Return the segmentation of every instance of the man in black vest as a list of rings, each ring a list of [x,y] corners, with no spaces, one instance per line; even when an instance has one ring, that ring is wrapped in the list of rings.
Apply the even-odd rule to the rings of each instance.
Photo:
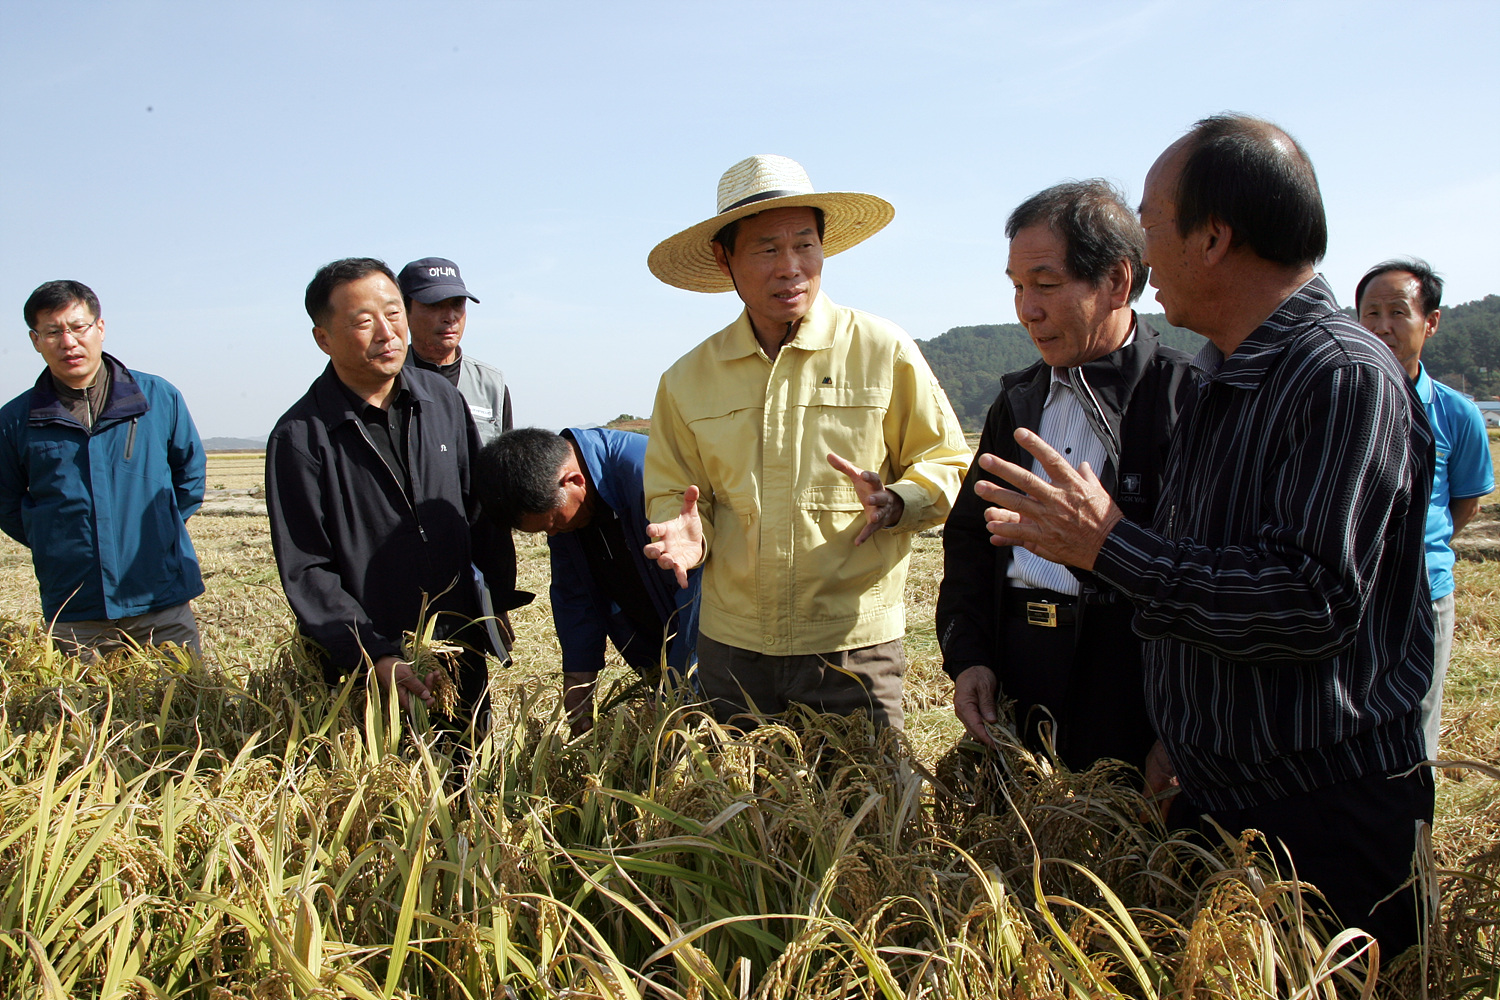
[[[1035,431],[1077,468],[1086,462],[1130,515],[1149,521],[1156,502],[1163,462],[1182,396],[1193,387],[1187,355],[1160,345],[1157,334],[1137,318],[1131,306],[1145,287],[1144,232],[1122,196],[1102,179],[1061,184],[1032,196],[1014,211],[1005,225],[1010,244],[1007,274],[1014,286],[1016,312],[1043,357],[1034,365],[1006,376],[986,421],[978,452],[998,454],[1031,466],[1012,436],[1019,426]],[[1132,605],[1089,577],[1024,550],[992,545],[975,482],[1001,482],[975,464],[944,527],[945,572],[936,612],[945,670],[955,681],[954,710],[971,736],[993,746],[984,724],[995,721],[997,694],[1015,699],[1018,727],[1033,749],[1051,743],[1066,765],[1081,770],[1101,758],[1121,759],[1142,768],[1155,740],[1144,705],[1140,641],[1131,630]]]

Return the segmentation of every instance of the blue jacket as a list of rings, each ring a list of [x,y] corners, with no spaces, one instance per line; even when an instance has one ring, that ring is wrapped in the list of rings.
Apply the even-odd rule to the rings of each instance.
[[[112,377],[107,404],[90,433],[73,417],[57,395],[50,372],[44,370],[32,389],[0,408],[0,529],[31,549],[45,616],[50,620],[72,621],[118,619],[179,605],[204,593],[201,572],[185,523],[203,501],[206,463],[203,447],[182,396],[170,383],[156,376],[132,372],[109,354],[103,355]]]
[[[701,567],[690,572],[688,588],[679,588],[673,573],[661,569],[646,559],[642,550],[648,542],[642,478],[647,439],[645,435],[602,428],[570,428],[562,432],[577,444],[589,479],[602,501],[619,515],[639,576],[668,634],[668,664],[683,673],[695,659]],[[631,666],[651,677],[659,668],[659,657],[623,653],[641,646],[630,641],[636,633],[627,616],[602,593],[592,578],[583,548],[575,534],[558,534],[549,540],[551,555],[551,599],[554,623],[562,650],[564,672],[591,672],[603,669],[606,634]]]

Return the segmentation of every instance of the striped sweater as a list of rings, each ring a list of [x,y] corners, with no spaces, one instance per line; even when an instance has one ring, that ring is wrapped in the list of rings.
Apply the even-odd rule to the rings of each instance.
[[[1410,767],[1425,758],[1416,712],[1431,677],[1433,629],[1423,557],[1423,528],[1433,462],[1432,440],[1422,408],[1388,349],[1339,310],[1329,285],[1317,276],[1292,295],[1226,360],[1210,344],[1199,357],[1210,373],[1179,421],[1152,530],[1125,520],[1114,529],[1100,553],[1094,571],[1138,604],[1134,627],[1144,639],[1148,709],[1186,790],[1209,810],[1244,808],[1352,778]]]

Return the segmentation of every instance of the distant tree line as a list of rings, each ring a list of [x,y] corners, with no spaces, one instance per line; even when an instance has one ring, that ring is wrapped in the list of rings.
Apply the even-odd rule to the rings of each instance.
[[[1423,363],[1430,375],[1481,400],[1500,399],[1500,295],[1488,295],[1483,299],[1443,309],[1439,329],[1423,351]]]
[[[1003,375],[1032,365],[1040,357],[1024,327],[1017,323],[956,327],[937,337],[918,343],[924,356],[939,380],[964,428],[973,431],[981,429],[988,409],[998,393]],[[1205,342],[1202,337],[1190,331],[1167,325],[1162,315],[1149,315],[1142,318],[1160,333],[1164,343],[1193,355]]]
[[[922,351],[947,394],[965,430],[980,430],[1004,375],[1031,365],[1040,357],[1024,328],[1016,323],[956,327],[933,339],[918,342]],[[1440,328],[1423,353],[1424,362],[1430,375],[1482,399],[1500,398],[1500,296],[1491,295],[1477,301],[1444,308]],[[1193,355],[1205,341],[1192,331],[1169,326],[1162,315],[1143,314],[1143,318],[1161,334],[1164,343]]]

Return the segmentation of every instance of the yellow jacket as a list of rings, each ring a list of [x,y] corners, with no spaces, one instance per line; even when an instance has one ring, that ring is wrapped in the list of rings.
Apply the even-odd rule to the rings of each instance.
[[[746,313],[676,362],[661,378],[653,412],[644,476],[648,516],[656,523],[678,516],[686,486],[698,485],[706,545],[700,630],[719,642],[778,656],[823,653],[889,641],[905,634],[904,589],[911,532],[943,522],[960,487],[971,457],[950,404],[911,337],[887,320],[836,305],[821,293],[774,364],[760,348]],[[853,484],[826,462],[829,451],[877,472],[906,505],[901,522],[853,546],[865,518]]]

